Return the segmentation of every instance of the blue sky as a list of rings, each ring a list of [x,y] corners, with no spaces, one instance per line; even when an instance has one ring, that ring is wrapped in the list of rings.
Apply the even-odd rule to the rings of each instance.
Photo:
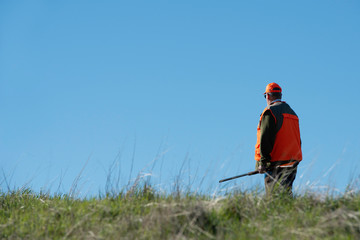
[[[0,161],[2,170],[0,181],[2,190],[27,186],[37,191],[46,190],[68,193],[77,175],[81,172],[79,191],[82,196],[105,191],[106,179],[111,175],[113,185],[119,179],[119,186],[123,187],[139,173],[150,173],[153,184],[162,189],[170,189],[179,175],[183,184],[206,193],[230,188],[234,185],[246,189],[262,183],[262,176],[255,176],[220,185],[217,180],[253,170],[255,163],[253,157],[259,116],[266,104],[262,94],[268,82],[277,82],[283,89],[283,98],[299,114],[304,160],[300,165],[295,185],[299,187],[319,188],[326,186],[343,190],[352,177],[359,177],[360,149],[357,94],[360,87],[360,3],[356,1],[103,1],[0,1]]]

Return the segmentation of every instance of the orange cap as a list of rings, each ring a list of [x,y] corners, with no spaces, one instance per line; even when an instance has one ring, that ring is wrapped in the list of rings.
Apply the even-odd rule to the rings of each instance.
[[[281,93],[282,91],[281,87],[277,84],[275,83],[271,83],[266,86],[266,90],[264,94],[267,93],[274,93],[276,92]]]

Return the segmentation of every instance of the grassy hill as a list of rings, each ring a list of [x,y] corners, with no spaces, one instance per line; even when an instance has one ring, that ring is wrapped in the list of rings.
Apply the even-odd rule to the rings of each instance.
[[[265,198],[257,192],[235,192],[226,196],[214,198],[202,195],[173,193],[167,194],[161,194],[146,185],[116,195],[85,199],[72,198],[66,195],[53,196],[35,193],[28,189],[4,193],[0,193],[0,239],[7,239],[360,239],[360,192],[349,192],[340,196],[334,196],[315,194],[305,194],[291,198],[283,196],[276,196],[272,198]]]

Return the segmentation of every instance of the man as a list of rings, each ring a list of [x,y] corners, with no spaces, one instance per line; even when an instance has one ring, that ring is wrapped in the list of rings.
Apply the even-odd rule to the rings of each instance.
[[[297,169],[297,165],[302,159],[301,143],[298,117],[292,108],[286,102],[281,101],[282,95],[282,89],[277,83],[271,83],[266,86],[264,96],[267,102],[267,106],[261,115],[257,131],[257,142],[255,148],[256,169],[261,173],[265,173],[265,189],[268,196],[275,191],[280,192],[286,192],[292,195],[292,186],[296,176]]]

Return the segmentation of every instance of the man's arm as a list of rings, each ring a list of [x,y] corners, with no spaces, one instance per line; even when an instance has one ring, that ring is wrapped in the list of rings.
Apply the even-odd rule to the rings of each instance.
[[[263,115],[260,126],[260,152],[261,158],[259,164],[259,165],[264,167],[266,168],[270,164],[271,156],[270,154],[273,148],[275,142],[276,132],[276,124],[275,119],[272,113],[271,114],[271,110],[267,110]]]

